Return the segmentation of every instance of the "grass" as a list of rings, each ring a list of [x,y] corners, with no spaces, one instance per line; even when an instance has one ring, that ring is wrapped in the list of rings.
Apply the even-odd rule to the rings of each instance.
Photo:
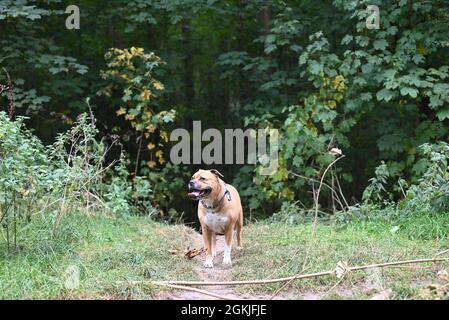
[[[434,229],[434,224],[421,217],[407,219],[394,233],[394,224],[379,221],[357,222],[343,226],[318,224],[315,238],[311,237],[312,225],[288,225],[279,223],[251,225],[245,229],[246,249],[233,269],[234,278],[241,280],[251,278],[261,279],[293,275],[301,272],[305,264],[305,273],[334,270],[339,261],[345,261],[351,266],[421,258],[430,258],[437,253],[449,247],[449,240],[447,236],[441,239],[426,236],[418,237],[425,228]],[[392,299],[404,299],[419,298],[419,290],[428,282],[436,281],[436,273],[441,268],[448,267],[447,263],[424,269],[402,268],[378,269],[353,272],[337,286],[338,278],[331,276],[293,282],[289,287],[291,293],[290,298],[297,299],[305,295],[311,298],[366,299],[380,291],[392,289]],[[258,287],[256,292],[275,292],[281,285],[274,284]],[[440,218],[441,226],[449,227],[449,216],[444,219]],[[247,292],[256,288],[247,286],[239,289]],[[311,246],[310,253],[306,254],[309,246]],[[252,270],[250,277],[247,270]]]
[[[169,254],[170,249],[183,248],[193,233],[191,229],[181,226],[168,226],[143,217],[114,218],[106,216],[96,216],[88,217],[75,214],[70,219],[65,219],[59,236],[51,237],[51,229],[47,219],[40,218],[34,221],[24,229],[18,239],[19,249],[7,254],[5,246],[0,246],[0,299],[147,299],[156,298],[161,292],[150,286],[138,286],[126,284],[131,280],[194,278],[193,264],[179,257],[173,257]],[[79,269],[80,276],[79,288],[73,290],[67,290],[64,285],[67,278],[67,268],[73,266]]]
[[[51,224],[47,216],[37,217],[29,224],[19,229],[18,248],[8,253],[4,242],[0,239],[0,299],[151,299],[167,297],[171,291],[146,284],[130,284],[135,280],[200,280],[196,270],[201,262],[198,258],[188,260],[181,256],[172,256],[169,251],[175,249],[184,249],[194,244],[194,231],[184,226],[172,226],[156,222],[144,217],[115,218],[103,215],[91,216],[72,214],[61,223],[62,228],[55,237],[51,236]],[[283,223],[257,223],[246,226],[244,230],[245,250],[236,254],[230,273],[234,280],[260,279],[287,276],[301,272],[309,245],[311,249],[306,261],[307,273],[334,269],[338,261],[346,261],[350,266],[390,261],[430,257],[449,246],[449,238],[444,231],[428,235],[422,230],[439,230],[449,226],[449,218],[442,217],[432,220],[418,216],[400,222],[398,231],[392,232],[395,223],[376,221],[356,222],[344,225],[318,224],[315,238],[311,238],[311,224],[290,225]],[[420,298],[420,289],[427,283],[437,281],[436,272],[442,268],[448,268],[447,263],[424,269],[398,268],[358,271],[351,274],[335,287],[337,279],[331,276],[293,282],[285,292],[287,298],[365,299],[382,290],[391,289],[393,299]],[[237,287],[238,291],[252,294],[273,293],[280,284]],[[78,268],[80,275],[79,287],[72,290],[66,289],[67,269],[72,266]]]

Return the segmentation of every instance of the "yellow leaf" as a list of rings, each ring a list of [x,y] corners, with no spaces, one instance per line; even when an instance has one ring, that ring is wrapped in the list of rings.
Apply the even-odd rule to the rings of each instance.
[[[135,118],[135,116],[131,114],[127,114],[125,117],[126,120],[134,120]]]
[[[153,84],[154,88],[158,90],[163,90],[164,88],[163,84],[157,81],[156,80]]]
[[[140,95],[141,100],[145,101],[150,99],[151,95],[152,95],[151,91],[147,90],[149,89],[144,89]]]
[[[153,133],[156,129],[157,128],[153,125],[151,124],[145,128],[149,131],[147,132]]]
[[[337,104],[336,105],[336,101],[332,100],[331,100],[327,102],[329,103],[328,104],[330,108],[335,108]]]
[[[147,164],[150,168],[152,168],[156,167],[157,163],[154,161],[148,161]]]
[[[160,132],[160,137],[166,142],[168,142],[168,136],[167,132],[163,131]]]
[[[155,148],[155,145],[152,143],[151,143],[147,145],[147,147],[150,151],[151,150]]]
[[[116,111],[117,116],[122,116],[120,115],[126,114],[126,110],[122,107],[120,109]]]
[[[148,111],[144,113],[144,118],[147,119],[151,119],[152,115],[152,112],[150,111]]]

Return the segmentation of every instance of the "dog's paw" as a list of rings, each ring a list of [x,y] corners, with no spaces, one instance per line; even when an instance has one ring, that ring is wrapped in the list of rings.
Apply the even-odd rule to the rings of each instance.
[[[243,250],[243,246],[238,246],[237,245],[236,250],[240,251]]]
[[[211,260],[207,260],[203,263],[203,267],[208,268],[213,268],[213,261]]]
[[[230,265],[232,262],[230,256],[226,256],[226,254],[223,260],[223,264],[226,265]]]
[[[217,256],[217,252],[215,251],[212,252],[212,257],[216,257]]]

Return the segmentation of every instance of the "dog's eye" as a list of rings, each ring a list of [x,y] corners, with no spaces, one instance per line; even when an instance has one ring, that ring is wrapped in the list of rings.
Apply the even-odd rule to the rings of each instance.
[[[201,182],[202,181],[205,181],[207,179],[204,177],[200,177]]]

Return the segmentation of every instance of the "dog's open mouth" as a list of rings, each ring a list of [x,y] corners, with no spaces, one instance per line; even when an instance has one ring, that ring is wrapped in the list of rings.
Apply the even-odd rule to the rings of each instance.
[[[190,188],[189,191],[188,195],[191,199],[196,200],[209,194],[212,190],[209,186],[208,188],[202,189]]]

